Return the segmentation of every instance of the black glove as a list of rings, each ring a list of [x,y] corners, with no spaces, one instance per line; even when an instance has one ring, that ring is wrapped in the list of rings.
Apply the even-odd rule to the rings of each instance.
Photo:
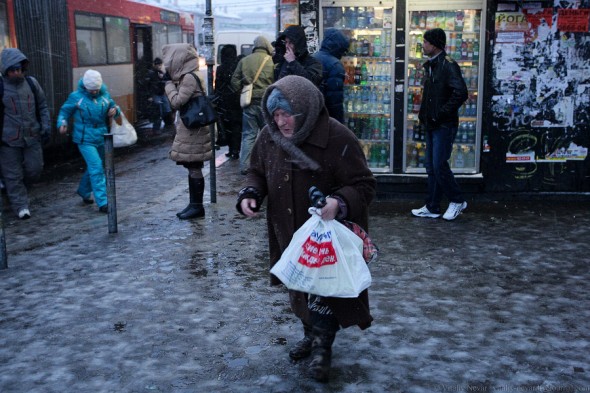
[[[170,81],[172,80],[170,74],[167,72],[163,75],[162,80],[163,81]]]
[[[322,192],[316,187],[312,186],[308,191],[309,196],[310,200],[312,206],[318,208],[323,208],[326,204],[326,198]]]
[[[51,133],[49,132],[42,132],[41,135],[41,142],[42,146],[44,146],[48,145],[51,140]]]
[[[257,202],[256,207],[251,210],[258,212],[263,201],[263,199],[259,193],[258,190],[253,187],[246,187],[241,189],[238,195],[238,199],[236,207],[237,211],[241,214],[244,214],[241,207],[241,202],[243,199],[250,198],[256,199]]]

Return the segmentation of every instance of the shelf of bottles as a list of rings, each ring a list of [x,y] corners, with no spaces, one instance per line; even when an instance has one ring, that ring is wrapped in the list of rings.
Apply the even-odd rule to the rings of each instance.
[[[448,10],[444,11],[410,11],[409,16],[407,78],[406,101],[406,172],[424,172],[425,142],[425,132],[419,122],[418,117],[422,99],[423,80],[425,73],[422,65],[426,60],[422,52],[423,34],[426,30],[437,27],[445,30],[447,38],[446,53],[459,64],[468,89],[468,98],[459,111],[459,128],[455,141],[449,163],[453,170],[459,172],[474,172],[476,165],[476,151],[478,139],[478,94],[480,18],[480,10]]]
[[[391,111],[392,35],[393,9],[381,7],[323,7],[323,29],[338,28],[350,39],[351,44],[341,60],[345,69],[344,96],[345,123],[360,140],[370,168],[376,171],[388,171],[391,166],[391,132],[392,128]]]

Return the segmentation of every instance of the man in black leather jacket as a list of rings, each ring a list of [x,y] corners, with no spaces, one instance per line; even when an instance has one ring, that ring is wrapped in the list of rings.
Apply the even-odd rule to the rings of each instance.
[[[413,209],[412,214],[418,217],[438,218],[441,214],[440,205],[443,194],[451,201],[443,217],[447,220],[454,220],[467,206],[452,172],[448,162],[452,152],[453,143],[458,130],[459,117],[458,110],[468,97],[468,91],[459,66],[444,50],[446,43],[446,34],[442,29],[436,28],[424,32],[423,53],[430,58],[424,65],[425,74],[423,80],[424,87],[419,115],[419,119],[426,131],[426,148],[425,165],[428,176],[428,195],[425,206],[419,209]]]

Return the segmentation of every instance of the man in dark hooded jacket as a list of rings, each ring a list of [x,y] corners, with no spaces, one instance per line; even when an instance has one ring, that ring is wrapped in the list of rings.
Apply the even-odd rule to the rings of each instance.
[[[275,44],[276,52],[276,58],[280,60],[275,66],[275,80],[278,80],[288,75],[294,75],[301,76],[309,80],[317,86],[320,86],[322,79],[322,65],[319,61],[309,54],[307,46],[307,41],[304,28],[300,26],[290,26],[280,34]]]
[[[323,69],[323,80],[319,87],[323,94],[325,99],[325,104],[331,117],[344,124],[344,109],[343,105],[344,97],[344,89],[345,69],[340,60],[349,47],[350,41],[346,35],[339,30],[334,28],[325,29],[324,38],[321,44],[320,51],[314,54],[314,57],[320,61]]]
[[[0,168],[5,185],[7,194],[13,210],[21,220],[30,218],[29,201],[24,179],[34,180],[40,176],[44,165],[42,145],[50,139],[51,131],[50,116],[44,92],[36,79],[24,75],[30,62],[20,50],[13,48],[5,48],[0,55],[0,69],[2,81],[2,96],[0,130],[1,141],[0,146]]]

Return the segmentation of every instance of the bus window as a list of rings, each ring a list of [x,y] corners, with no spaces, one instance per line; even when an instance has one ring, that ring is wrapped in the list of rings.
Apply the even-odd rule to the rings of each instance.
[[[129,23],[128,19],[112,17],[106,17],[82,14],[75,14],[78,58],[79,66],[127,63],[131,61],[129,42]]]
[[[130,62],[131,58],[129,42],[129,20],[115,17],[106,17],[105,20],[107,44],[108,64],[126,63]]]
[[[182,34],[181,27],[176,25],[167,25],[159,23],[153,23],[152,37],[155,54],[156,57],[162,57],[162,49],[164,45],[182,42]]]

